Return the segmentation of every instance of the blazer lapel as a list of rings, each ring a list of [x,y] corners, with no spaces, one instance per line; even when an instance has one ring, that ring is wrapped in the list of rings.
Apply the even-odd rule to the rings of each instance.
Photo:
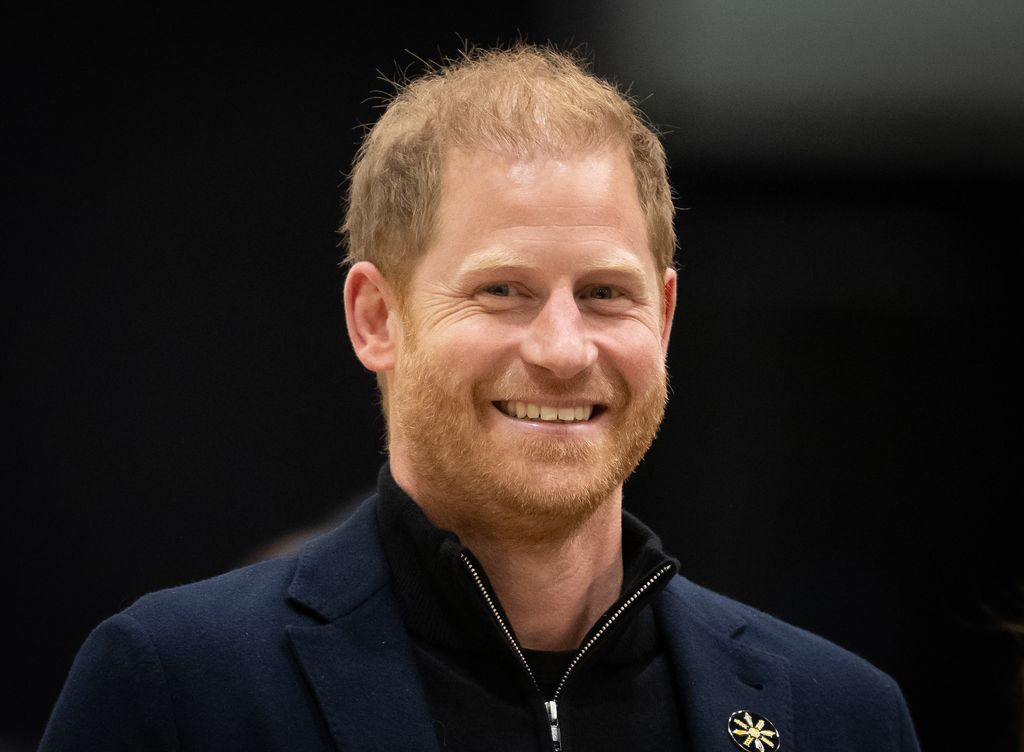
[[[306,545],[289,591],[291,600],[305,610],[311,610],[326,622],[310,626],[288,626],[286,630],[296,657],[313,690],[338,749],[347,752],[378,750],[406,750],[436,752],[438,747],[429,711],[417,674],[414,654],[388,582],[388,573],[377,532],[375,506],[372,499],[364,503],[342,527]]]
[[[692,749],[707,752],[737,750],[728,731],[729,718],[735,711],[745,710],[768,719],[778,729],[780,746],[786,752],[796,752],[788,662],[785,658],[744,644],[742,638],[747,624],[742,618],[719,607],[702,608],[709,597],[718,598],[678,576],[658,597],[655,608],[674,666],[683,726]]]

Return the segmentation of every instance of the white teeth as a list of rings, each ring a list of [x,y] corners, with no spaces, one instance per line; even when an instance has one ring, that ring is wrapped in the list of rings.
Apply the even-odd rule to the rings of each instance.
[[[589,420],[593,413],[593,405],[586,405],[566,407],[559,407],[547,406],[515,400],[507,400],[496,403],[507,415],[521,419],[526,418],[535,420],[568,422]]]

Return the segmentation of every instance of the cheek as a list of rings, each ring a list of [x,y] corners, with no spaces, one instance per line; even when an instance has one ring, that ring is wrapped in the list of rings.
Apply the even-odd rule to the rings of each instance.
[[[646,326],[637,326],[620,329],[607,334],[600,345],[610,358],[624,374],[628,373],[640,376],[664,365],[664,358],[660,338]]]
[[[472,387],[481,380],[489,378],[497,369],[508,362],[507,354],[513,347],[514,338],[508,333],[482,322],[467,319],[459,324],[434,333],[422,343],[424,351],[431,353],[432,359],[446,381],[464,388]]]
[[[492,362],[506,353],[514,351],[521,334],[520,328],[512,323],[493,316],[472,316],[437,333],[434,338],[438,347],[453,359],[452,367],[458,367],[461,363]]]

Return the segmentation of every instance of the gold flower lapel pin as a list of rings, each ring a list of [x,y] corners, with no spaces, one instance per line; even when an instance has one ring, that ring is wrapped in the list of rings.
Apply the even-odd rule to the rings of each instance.
[[[728,732],[731,739],[742,749],[755,749],[759,752],[778,752],[780,745],[779,732],[769,720],[763,717],[745,710],[738,710],[731,715],[728,722]]]

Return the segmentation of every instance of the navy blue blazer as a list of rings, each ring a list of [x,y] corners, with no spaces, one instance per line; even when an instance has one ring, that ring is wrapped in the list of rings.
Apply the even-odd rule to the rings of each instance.
[[[257,564],[205,581],[148,595],[98,626],[81,648],[47,727],[40,750],[53,750],[244,750],[434,751],[438,746],[428,706],[419,683],[412,649],[398,611],[378,535],[374,499],[368,500],[344,525],[307,544],[299,555]],[[730,714],[742,708],[773,721],[785,752],[918,750],[918,746],[904,699],[894,681],[868,663],[820,638],[677,577],[654,599],[654,609],[673,662],[680,716],[691,751],[736,750],[726,731]]]

